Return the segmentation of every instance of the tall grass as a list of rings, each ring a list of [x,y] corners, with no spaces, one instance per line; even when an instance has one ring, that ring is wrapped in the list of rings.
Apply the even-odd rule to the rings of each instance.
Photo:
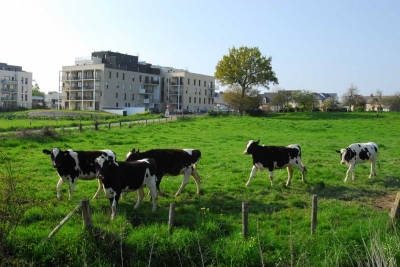
[[[365,113],[338,114],[317,113],[297,113],[293,114],[273,114],[260,118],[224,116],[189,118],[164,124],[136,125],[130,128],[126,125],[120,129],[99,127],[99,131],[85,129],[80,135],[69,130],[64,133],[31,138],[26,136],[15,140],[11,135],[1,136],[1,151],[6,154],[12,167],[18,169],[18,176],[30,178],[19,182],[39,204],[23,212],[10,244],[13,258],[39,266],[235,266],[395,266],[400,260],[398,245],[399,231],[387,232],[388,206],[381,201],[395,195],[400,187],[399,160],[397,151],[400,141],[397,134],[400,122],[400,115],[387,113],[380,115]],[[173,197],[182,182],[182,177],[164,177],[160,187],[171,195],[157,199],[159,207],[155,215],[151,211],[151,202],[145,201],[138,210],[133,210],[137,193],[128,193],[120,203],[118,216],[114,221],[110,220],[109,202],[103,195],[98,199],[90,202],[95,226],[93,230],[85,230],[80,215],[73,216],[54,237],[47,241],[46,236],[77,204],[82,198],[90,198],[97,188],[97,181],[78,181],[71,201],[57,201],[55,188],[58,178],[49,158],[40,151],[53,147],[64,149],[113,149],[121,161],[132,148],[143,150],[154,148],[199,148],[203,154],[197,169],[202,181],[202,195],[197,195],[194,182],[190,182],[180,196]],[[304,162],[308,170],[306,183],[302,183],[300,173],[296,168],[291,186],[285,187],[287,176],[286,170],[275,170],[275,185],[271,188],[267,172],[258,172],[249,187],[245,187],[251,168],[251,158],[242,154],[248,139],[259,139],[266,145],[285,145],[296,143],[302,146]],[[339,164],[340,159],[334,150],[345,147],[351,143],[373,141],[378,144],[382,168],[377,170],[378,176],[369,180],[369,165],[356,165],[356,180],[343,183],[347,167]],[[249,235],[246,240],[241,233],[241,204],[244,200],[249,203]],[[315,234],[310,236],[311,197],[318,194],[318,222]],[[167,226],[170,202],[176,203],[175,226],[170,235]],[[63,185],[62,194],[68,194],[68,185]]]

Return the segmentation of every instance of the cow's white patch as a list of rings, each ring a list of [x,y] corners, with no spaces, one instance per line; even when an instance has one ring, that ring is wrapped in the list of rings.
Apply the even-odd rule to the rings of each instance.
[[[149,162],[148,158],[144,158],[146,159],[136,160],[139,162],[144,162],[148,164],[149,164]]]
[[[115,193],[115,191],[111,188],[104,188],[104,191],[107,198],[111,198],[114,197]]]
[[[192,155],[194,149],[183,149],[184,151],[191,155]]]

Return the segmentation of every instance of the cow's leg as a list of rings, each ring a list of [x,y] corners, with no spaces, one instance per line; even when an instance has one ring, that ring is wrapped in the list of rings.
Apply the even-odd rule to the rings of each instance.
[[[254,165],[253,164],[252,170],[250,174],[249,179],[246,184],[245,186],[248,186],[249,185],[257,170],[257,167]]]
[[[189,180],[189,178],[192,172],[192,168],[189,168],[184,171],[184,177],[181,185],[179,189],[176,193],[175,196],[176,196],[180,195],[183,190],[188,182]]]
[[[156,177],[156,187],[159,195],[164,196],[168,196],[167,194],[162,191],[161,192],[160,186],[161,180],[163,176],[162,172],[161,174],[157,174]],[[150,192],[149,193],[150,195]]]
[[[119,201],[120,194],[116,194],[114,191],[114,194],[112,198],[109,198],[111,207],[111,220],[112,220],[116,217],[117,211],[118,199]]]
[[[375,167],[375,162],[373,159],[371,162],[371,170],[369,178],[372,178],[372,176],[376,176]]]
[[[146,186],[148,186],[150,191],[153,204],[153,208],[152,211],[155,212],[157,208],[157,194],[156,183],[154,182],[155,183],[150,183]],[[154,175],[154,179],[155,181],[155,177]]]
[[[72,179],[72,177],[70,181],[69,194],[69,200],[73,199],[72,198],[73,193],[74,189],[77,179]]]
[[[137,190],[138,194],[138,198],[136,203],[134,207],[134,209],[138,209],[144,197],[144,191],[143,186],[141,187]]]
[[[101,191],[103,188],[103,183],[101,179],[97,179],[98,181],[98,188],[95,194],[92,199],[96,199],[98,195]]]
[[[273,174],[274,174],[273,170],[271,171],[270,169],[269,173],[269,177],[271,182],[271,186],[275,185],[274,184],[273,179]]]
[[[192,176],[196,183],[197,187],[197,194],[200,194],[201,193],[201,189],[200,178],[197,172],[195,167],[193,167]]]
[[[63,186],[63,180],[60,176],[60,178],[58,182],[56,187],[57,193],[57,197],[60,201],[62,198],[62,196],[60,191],[61,189],[62,184]]]
[[[287,186],[289,186],[291,182],[293,171],[292,166],[288,165],[290,166],[287,166],[288,178],[286,185]]]
[[[293,166],[299,169],[302,175],[302,180],[305,184],[306,180],[305,177],[306,167],[302,165],[301,160],[297,160],[298,163],[294,163]]]
[[[355,177],[354,170],[354,165],[352,164],[350,164],[349,168],[346,173],[346,175],[344,181],[345,182],[347,182],[349,174],[351,173],[352,174],[352,178],[354,181]]]

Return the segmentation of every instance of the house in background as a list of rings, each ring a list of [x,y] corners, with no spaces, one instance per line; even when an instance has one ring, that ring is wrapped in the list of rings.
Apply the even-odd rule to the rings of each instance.
[[[33,109],[38,108],[44,108],[45,106],[45,102],[43,97],[41,96],[32,96],[32,107]]]
[[[47,108],[56,109],[60,109],[58,108],[62,106],[62,96],[56,91],[50,91],[45,95],[45,99],[44,101]]]
[[[32,72],[23,71],[22,67],[20,66],[9,65],[5,63],[0,63],[0,108],[6,110],[11,109],[15,109],[21,107],[31,109],[32,107]]]

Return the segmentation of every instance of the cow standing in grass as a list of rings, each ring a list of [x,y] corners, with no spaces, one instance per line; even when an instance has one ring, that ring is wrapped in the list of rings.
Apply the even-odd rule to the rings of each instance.
[[[376,176],[375,169],[375,162],[378,156],[378,145],[373,142],[366,143],[357,143],[349,145],[348,147],[340,150],[334,150],[340,154],[341,164],[347,164],[349,167],[346,173],[345,177],[344,182],[347,182],[349,173],[352,173],[352,180],[356,179],[355,178],[355,174],[354,169],[356,164],[360,163],[371,162],[371,169],[370,173],[369,178],[372,178],[372,176]],[[378,160],[378,166],[380,169],[380,163]]]
[[[116,157],[114,152],[110,150],[82,151],[75,151],[71,149],[64,151],[58,148],[54,148],[51,150],[44,149],[43,153],[47,155],[51,155],[52,166],[56,168],[59,176],[59,180],[57,184],[57,198],[62,200],[62,196],[60,192],[61,187],[64,182],[69,182],[69,200],[71,200],[75,185],[78,179],[87,180],[91,180],[96,179],[95,167],[94,166],[95,159],[101,155],[104,155],[113,158],[115,161]],[[100,179],[98,182],[98,188],[93,198],[94,199],[97,197],[102,188],[102,183]]]
[[[155,212],[157,207],[156,171],[157,165],[153,159],[144,159],[136,161],[126,162],[115,162],[112,157],[109,158],[103,155],[95,159],[96,176],[103,182],[105,195],[110,201],[111,211],[112,209],[111,219],[115,219],[118,202],[123,191],[138,191],[138,198],[135,207],[133,208],[138,209],[144,197],[144,192],[143,187],[145,186],[149,187],[153,203],[153,212]]]
[[[145,158],[153,158],[157,163],[157,171],[156,175],[157,179],[157,190],[160,195],[167,195],[160,190],[160,185],[163,175],[167,175],[176,176],[180,174],[185,174],[181,185],[175,196],[179,196],[188,182],[190,176],[192,176],[196,183],[197,187],[197,194],[200,194],[200,178],[196,171],[196,165],[201,157],[201,152],[196,149],[154,149],[143,152],[139,152],[139,150],[132,149],[131,151],[127,153],[126,160],[127,161],[137,160]]]
[[[301,157],[301,149],[299,145],[294,144],[286,146],[271,146],[259,145],[259,140],[257,141],[250,140],[247,144],[244,154],[248,154],[252,156],[253,160],[253,165],[252,170],[250,174],[249,180],[247,181],[246,186],[249,185],[257,170],[258,169],[262,170],[267,169],[269,170],[269,175],[272,187],[274,184],[273,179],[273,175],[274,169],[279,169],[287,167],[288,174],[288,178],[286,186],[290,185],[293,172],[292,167],[293,166],[297,168],[301,171],[302,175],[302,181],[306,183],[305,177],[306,167],[303,165]]]

